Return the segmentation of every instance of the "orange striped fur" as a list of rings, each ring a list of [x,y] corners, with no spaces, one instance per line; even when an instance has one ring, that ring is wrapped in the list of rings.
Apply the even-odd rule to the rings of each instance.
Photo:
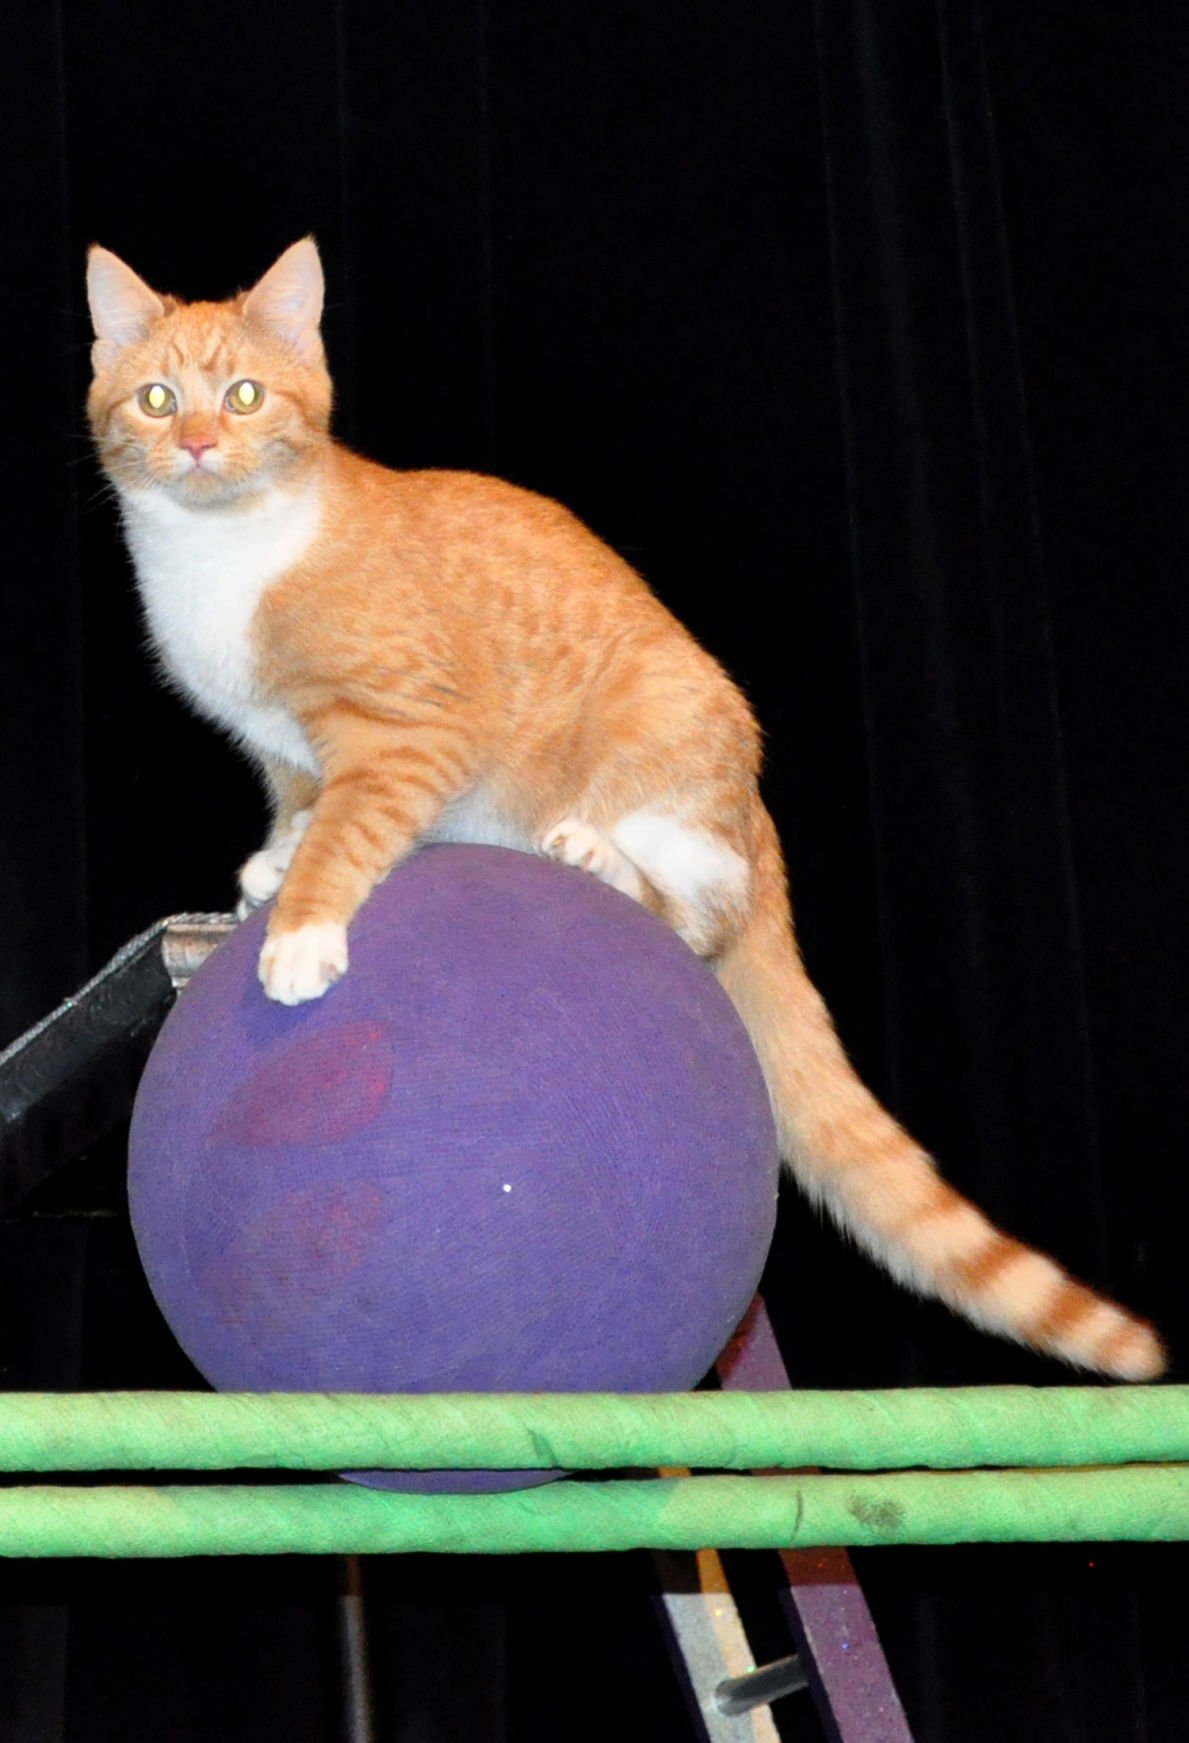
[[[272,836],[240,873],[247,905],[275,896],[260,972],[266,993],[290,1003],[321,995],[348,966],[348,923],[376,883],[422,840],[492,840],[580,865],[655,909],[714,967],[751,1033],[771,1093],[784,1157],[809,1195],[904,1284],[942,1299],[974,1322],[1080,1366],[1125,1379],[1150,1379],[1163,1369],[1162,1347],[1147,1325],[1068,1278],[1052,1261],[1003,1235],[940,1178],[931,1160],[858,1081],[797,952],[778,837],[758,795],[759,733],[743,696],[626,564],[560,505],[489,478],[450,472],[395,473],[350,453],[328,435],[331,390],[319,336],[323,280],[316,250],[308,239],[289,250],[252,291],[220,304],[185,304],[158,295],[106,250],[91,251],[88,281],[96,334],[89,415],[101,460],[118,493],[154,645],[168,674],[199,708],[237,737],[265,772],[274,805]],[[165,389],[165,412],[141,395],[153,383]]]

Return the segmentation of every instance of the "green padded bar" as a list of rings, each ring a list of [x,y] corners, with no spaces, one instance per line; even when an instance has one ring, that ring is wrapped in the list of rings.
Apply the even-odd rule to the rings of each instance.
[[[614,1551],[638,1548],[772,1548],[1005,1541],[1108,1540],[1167,1541],[1189,1539],[1189,1468],[1151,1466],[1092,1471],[912,1473],[872,1476],[740,1476],[558,1483],[547,1487],[495,1495],[403,1496],[342,1483],[268,1487],[16,1488],[0,1491],[0,1553],[7,1556],[167,1557],[216,1554]]]
[[[1059,1466],[1189,1460],[1189,1386],[915,1389],[880,1392],[787,1392],[642,1395],[554,1394],[408,1396],[196,1393],[0,1394],[0,1471],[277,1468],[323,1471],[344,1468],[511,1468],[611,1469],[656,1467],[885,1469],[918,1466],[955,1470],[980,1465]]]

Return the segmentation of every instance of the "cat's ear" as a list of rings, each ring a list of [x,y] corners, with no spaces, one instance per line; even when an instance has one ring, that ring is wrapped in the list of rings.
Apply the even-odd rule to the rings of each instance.
[[[96,339],[91,351],[95,371],[111,367],[124,346],[144,336],[152,324],[166,312],[165,302],[130,268],[114,254],[96,244],[88,251],[87,292]]]
[[[324,298],[324,279],[318,250],[313,238],[307,237],[288,248],[243,300],[243,313],[247,319],[264,324],[295,347],[305,362],[313,364],[323,362],[324,354],[319,330]]]

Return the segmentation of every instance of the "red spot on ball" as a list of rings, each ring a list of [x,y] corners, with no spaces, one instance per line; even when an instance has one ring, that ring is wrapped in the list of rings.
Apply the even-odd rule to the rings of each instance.
[[[328,1184],[289,1194],[255,1220],[236,1232],[227,1249],[197,1272],[193,1281],[226,1326],[269,1332],[292,1325],[341,1290],[348,1278],[370,1258],[375,1245],[388,1232],[384,1196],[375,1185]]]
[[[253,1148],[337,1143],[373,1124],[390,1094],[394,1065],[392,1037],[384,1024],[373,1019],[361,1019],[286,1038],[236,1089],[214,1125],[212,1136],[218,1142]]]

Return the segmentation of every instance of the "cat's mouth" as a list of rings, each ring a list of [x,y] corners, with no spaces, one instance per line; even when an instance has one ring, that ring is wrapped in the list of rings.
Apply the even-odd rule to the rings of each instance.
[[[208,449],[201,453],[194,453],[186,461],[182,461],[177,475],[184,480],[200,476],[207,478],[222,476],[221,460]]]

